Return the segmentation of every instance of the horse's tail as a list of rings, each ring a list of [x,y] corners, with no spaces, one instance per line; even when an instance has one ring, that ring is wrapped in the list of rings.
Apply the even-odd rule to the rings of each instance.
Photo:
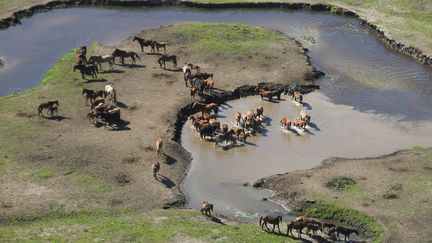
[[[117,101],[116,96],[116,90],[114,89],[112,90],[113,94],[113,99],[115,103]]]
[[[259,221],[260,227],[262,225],[263,217],[264,216],[261,216]]]
[[[177,64],[177,58],[174,54],[173,58],[173,62],[176,66]]]

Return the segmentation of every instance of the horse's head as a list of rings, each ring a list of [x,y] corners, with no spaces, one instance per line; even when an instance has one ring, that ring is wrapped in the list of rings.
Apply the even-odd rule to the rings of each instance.
[[[82,95],[84,95],[86,93],[86,89],[83,89],[82,91]]]
[[[137,41],[138,40],[137,36],[134,36],[133,41]]]
[[[59,102],[60,101],[57,100],[53,101],[53,104],[57,104],[55,105],[59,106]]]

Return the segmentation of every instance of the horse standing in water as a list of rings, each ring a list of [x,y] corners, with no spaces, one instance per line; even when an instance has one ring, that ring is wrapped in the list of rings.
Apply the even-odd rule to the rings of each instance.
[[[302,94],[300,93],[302,92],[296,91],[295,91],[292,96],[292,100],[293,100],[299,103],[300,104],[302,104],[303,98]]]
[[[147,40],[143,38],[141,38],[137,36],[136,35],[133,39],[133,41],[137,41],[139,44],[141,48],[141,52],[144,52],[144,47],[148,46],[152,46],[151,45],[153,41],[154,40]]]

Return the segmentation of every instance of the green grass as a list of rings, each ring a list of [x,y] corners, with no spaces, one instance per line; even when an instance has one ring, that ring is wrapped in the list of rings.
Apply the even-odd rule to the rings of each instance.
[[[47,179],[53,177],[55,173],[54,172],[54,171],[48,168],[37,169],[33,174],[35,178],[36,177],[38,179]]]
[[[0,226],[0,241],[5,242],[11,241],[40,242],[54,241],[59,242],[67,241],[82,242],[90,242],[94,241],[105,242],[164,242],[174,239],[180,240],[186,238],[199,239],[207,241],[236,242],[296,242],[288,237],[262,232],[257,224],[246,224],[224,225],[207,220],[198,211],[186,210],[159,210],[148,212],[142,212],[131,209],[119,210],[95,209],[91,211],[79,211],[75,212],[55,211],[33,215],[23,215],[13,218],[8,218],[7,224]]]
[[[101,193],[109,192],[110,191],[110,187],[103,181],[99,179],[89,175],[78,172],[76,172],[71,174],[72,180],[74,183],[83,188],[92,192]]]
[[[357,183],[354,179],[346,177],[340,176],[336,177],[334,177],[329,179],[326,183],[326,186],[331,189],[333,190],[337,190],[341,191],[346,190],[357,184]]]
[[[306,207],[299,209],[295,209],[299,214],[303,214],[307,216],[328,219],[332,219],[345,222],[350,222],[351,225],[361,230],[367,238],[380,241],[382,238],[382,228],[380,224],[375,220],[371,217],[359,211],[354,209],[348,208],[342,205],[327,201],[319,200],[312,204],[308,204]]]
[[[225,53],[244,53],[255,49],[271,47],[271,42],[283,40],[283,39],[287,38],[275,31],[263,28],[250,26],[239,24],[202,23],[196,24],[185,24],[177,25],[174,29],[176,35],[180,35],[185,38],[187,38],[192,42],[191,46],[204,52]]]

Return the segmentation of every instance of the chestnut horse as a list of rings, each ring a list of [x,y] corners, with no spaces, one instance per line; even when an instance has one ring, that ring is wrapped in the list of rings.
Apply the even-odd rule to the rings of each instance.
[[[159,53],[159,49],[162,48],[164,49],[164,54],[166,54],[166,49],[167,43],[163,42],[153,41],[151,44],[151,52],[154,53],[155,53],[155,47],[158,53]]]
[[[157,179],[157,175],[160,169],[160,163],[158,161],[154,161],[156,162],[153,162],[152,166],[152,170],[154,178]]]
[[[206,104],[204,103],[194,102],[192,106],[192,109],[196,107],[202,112],[202,114],[206,113],[210,114],[212,111],[216,114],[218,114],[218,105],[215,103]]]
[[[297,232],[299,237],[301,237],[302,231],[306,226],[306,223],[304,222],[300,222],[292,221],[287,224],[287,235],[291,234],[292,237],[293,235],[292,231],[294,228]]]
[[[272,91],[266,91],[261,89],[259,93],[259,94],[261,98],[261,99],[268,98],[269,101],[272,101],[273,94]]]
[[[278,215],[280,216],[268,215],[264,215],[266,216],[261,216],[259,221],[260,227],[261,225],[262,230],[264,230],[264,224],[267,230],[269,230],[267,223],[269,223],[273,225],[273,227],[272,231],[273,233],[276,225],[278,228],[279,234],[281,234],[280,228],[279,226],[282,222],[282,216]]]
[[[194,87],[190,89],[191,101],[192,102],[194,100],[195,96],[198,92],[198,88]]]
[[[161,138],[158,138],[156,141],[156,151],[159,158],[163,152],[163,142]]]
[[[201,69],[198,65],[190,63],[186,65],[192,70],[196,70],[194,71],[199,72],[201,71]]]
[[[305,129],[306,125],[306,123],[299,118],[294,118],[292,125],[296,126],[300,128]]]
[[[210,93],[213,89],[214,87],[214,80],[210,79],[206,79],[208,80],[204,80],[205,89],[209,90]]]
[[[291,120],[290,122],[289,118],[285,117],[283,117],[280,122],[282,127],[286,129],[290,129],[291,125]]]

